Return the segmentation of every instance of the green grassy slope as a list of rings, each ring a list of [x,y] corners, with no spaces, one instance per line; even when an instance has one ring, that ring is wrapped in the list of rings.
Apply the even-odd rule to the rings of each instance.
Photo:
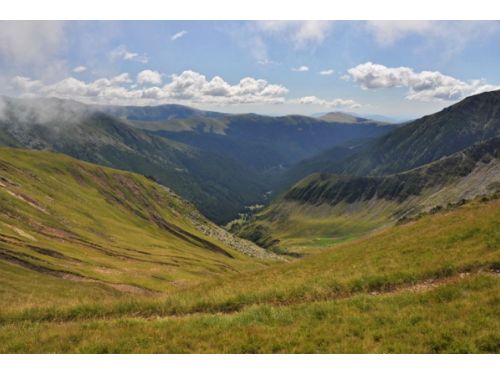
[[[488,195],[500,190],[500,138],[496,137],[439,160],[409,171],[389,176],[371,177],[342,176],[327,174],[314,174],[302,180],[286,192],[283,196],[246,223],[233,225],[233,230],[242,236],[253,240],[265,247],[277,247],[276,239],[281,239],[281,246],[304,249],[305,244],[311,247],[320,247],[360,235],[383,225],[433,209],[455,203],[481,195]]]
[[[337,168],[343,174],[370,175],[379,175],[396,173],[423,165],[466,148],[478,142],[482,142],[500,135],[500,91],[492,91],[468,97],[458,103],[444,109],[438,113],[426,116],[395,129],[388,134],[381,137],[371,147]]]
[[[0,352],[299,352],[415,352],[419,353],[462,352],[500,352],[499,338],[500,281],[497,276],[500,269],[500,201],[496,199],[488,202],[473,201],[461,207],[422,217],[415,221],[383,230],[367,238],[340,245],[318,254],[291,263],[277,264],[262,271],[253,271],[190,288],[161,299],[111,304],[93,303],[68,308],[59,305],[49,309],[33,309],[2,314],[0,318]]]
[[[63,155],[47,152],[0,148],[0,290],[1,310],[19,308],[26,305],[37,305],[56,302],[70,304],[83,300],[114,298],[119,296],[155,294],[198,283],[203,280],[262,266],[266,254],[252,244],[234,238],[201,216],[194,207],[166,188],[142,176],[82,162]],[[257,256],[252,258],[241,252]]]

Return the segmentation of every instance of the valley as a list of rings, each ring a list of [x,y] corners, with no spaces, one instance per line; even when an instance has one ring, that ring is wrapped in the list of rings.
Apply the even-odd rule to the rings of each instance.
[[[259,212],[249,220],[232,223],[233,231],[243,237],[251,239],[263,246],[277,250],[283,246],[292,250],[320,247],[366,234],[380,227],[403,221],[424,213],[463,203],[478,196],[488,196],[498,191],[500,186],[500,166],[499,162],[500,138],[496,137],[485,142],[476,144],[459,152],[414,169],[394,175],[361,177],[353,176],[345,176],[323,173],[310,175],[295,185],[269,206]]]
[[[294,115],[273,117],[253,114],[228,114],[175,105],[145,106],[99,106],[52,98],[1,98],[0,140],[0,352],[5,353],[413,353],[498,353],[500,338],[498,334],[500,251],[500,90],[471,96],[434,114],[403,124],[390,124],[335,111],[318,118]]]

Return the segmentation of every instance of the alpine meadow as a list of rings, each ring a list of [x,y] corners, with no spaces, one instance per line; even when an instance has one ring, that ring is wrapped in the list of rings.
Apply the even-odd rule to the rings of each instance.
[[[0,353],[500,353],[500,21],[0,21]]]

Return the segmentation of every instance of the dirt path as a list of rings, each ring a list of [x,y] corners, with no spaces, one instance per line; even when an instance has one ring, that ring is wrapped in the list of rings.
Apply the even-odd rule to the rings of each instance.
[[[474,272],[466,272],[448,277],[429,279],[416,283],[396,286],[389,290],[373,291],[369,292],[363,291],[342,294],[318,296],[309,299],[305,298],[298,300],[290,300],[282,302],[272,301],[244,304],[224,307],[215,305],[206,309],[186,311],[187,312],[171,312],[167,311],[163,312],[144,312],[139,309],[137,310],[118,313],[111,311],[102,315],[80,317],[73,315],[69,309],[67,315],[64,310],[58,318],[51,316],[44,317],[43,313],[38,316],[30,318],[24,318],[14,315],[10,317],[0,317],[0,321],[4,321],[17,322],[25,320],[58,322],[91,321],[107,321],[126,318],[146,320],[181,319],[196,316],[215,316],[213,315],[225,316],[236,314],[250,307],[269,305],[275,307],[282,307],[301,306],[312,303],[333,301],[346,299],[361,295],[365,295],[373,298],[407,292],[416,293],[423,293],[437,288],[441,286],[449,285],[481,275],[488,275],[496,277],[500,277],[500,271],[496,270],[481,270]],[[128,289],[131,285],[118,285],[113,285],[118,289],[124,287]],[[144,294],[144,291],[132,290],[129,289],[128,292]]]

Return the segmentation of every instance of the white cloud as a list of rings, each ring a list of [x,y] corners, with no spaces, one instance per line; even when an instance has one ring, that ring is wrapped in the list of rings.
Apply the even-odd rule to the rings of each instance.
[[[332,69],[326,69],[328,70],[323,70],[319,72],[320,75],[329,76],[327,75],[332,75],[335,71]]]
[[[363,89],[372,89],[402,87],[408,88],[406,98],[412,100],[430,101],[431,100],[459,100],[465,97],[487,91],[499,89],[500,87],[488,84],[481,80],[473,80],[466,82],[450,76],[445,75],[437,71],[426,71],[416,72],[412,69],[408,67],[402,67],[390,68],[383,65],[367,62],[347,70],[353,81],[359,83]]]
[[[320,46],[329,34],[333,23],[330,21],[250,21],[241,26],[228,27],[227,32],[246,52],[250,53],[257,62],[263,65],[273,60],[270,55],[273,50],[267,46],[270,40],[274,40],[274,42],[290,45],[296,50],[311,49]]]
[[[262,58],[262,59],[257,60],[257,64],[262,65],[279,65],[281,64],[275,61],[271,60],[270,60],[266,58]]]
[[[129,73],[123,73],[121,74],[116,76],[112,78],[111,79],[111,83],[117,84],[130,83],[133,81],[130,78]]]
[[[186,30],[182,30],[182,31],[175,33],[177,34],[172,35],[170,39],[172,40],[170,41],[174,41],[178,39],[183,37],[184,36],[188,33]]]
[[[47,64],[48,58],[52,57],[58,49],[62,47],[64,36],[64,22],[58,21],[0,21],[0,57],[11,61],[16,64],[27,64],[42,65]]]
[[[350,99],[343,99],[339,98],[331,100],[327,100],[319,98],[315,96],[306,96],[296,99],[289,100],[291,103],[305,105],[313,105],[325,107],[330,108],[339,108],[337,107],[351,108],[352,109],[361,107],[361,105],[355,101]]]
[[[156,85],[160,85],[162,82],[162,76],[159,72],[150,70],[148,69],[149,70],[144,70],[139,73],[138,73],[136,82],[141,85],[148,84]]]
[[[441,56],[450,59],[460,52],[469,44],[475,42],[480,42],[491,36],[497,35],[500,31],[500,24],[496,21],[367,21],[366,26],[367,31],[372,34],[377,44],[383,47],[389,47],[406,38],[413,36],[418,36],[422,38],[422,43],[417,47],[431,47],[434,51],[438,50]]]
[[[300,66],[296,68],[292,68],[291,70],[297,72],[305,72],[309,71],[309,67],[304,65]]]
[[[300,49],[312,46],[321,45],[331,30],[332,22],[330,21],[255,21],[256,31],[269,35],[274,35],[280,37],[284,37],[292,42],[296,48]]]
[[[116,48],[110,52],[110,56],[112,60],[120,59],[129,61],[133,61],[145,64],[149,61],[147,55],[129,51],[125,45],[121,45]]]
[[[430,21],[367,21],[366,27],[373,35],[377,43],[382,46],[390,46],[401,39],[413,34],[418,34],[422,35],[428,33],[433,33],[438,25],[436,22]]]
[[[218,75],[209,80],[203,75],[197,72],[187,70],[178,75],[172,75],[169,83],[161,86],[161,82],[156,81],[156,86],[138,87],[134,84],[130,85],[131,81],[127,72],[112,78],[101,78],[91,82],[87,82],[71,77],[47,85],[41,81],[19,76],[12,79],[12,86],[22,95],[52,96],[77,100],[90,103],[135,104],[158,104],[170,102],[178,102],[188,104],[208,103],[210,104],[225,105],[250,103],[265,104],[279,104],[285,102],[284,95],[288,92],[287,88],[281,85],[269,83],[265,80],[246,77],[240,80],[237,84],[231,85]],[[143,78],[147,76],[149,80],[140,83],[151,83],[152,73],[161,73],[149,71]],[[138,84],[139,77],[144,71],[138,74]]]
[[[197,102],[229,104],[244,103],[279,103],[285,101],[281,96],[285,94],[289,91],[282,85],[269,84],[266,80],[247,77],[240,80],[238,84],[234,85],[230,85],[220,77],[216,76],[209,80],[203,75],[193,71],[189,70],[177,75],[172,75],[172,81],[163,87],[163,92],[167,94],[170,98],[177,99],[192,100]]]
[[[86,67],[82,65],[75,67],[73,70],[74,73],[81,73],[87,70],[87,67]]]
[[[20,91],[23,92],[29,92],[38,90],[39,88],[43,87],[43,83],[41,81],[37,80],[31,80],[30,78],[23,76],[16,76],[11,80],[11,84],[14,90]]]

